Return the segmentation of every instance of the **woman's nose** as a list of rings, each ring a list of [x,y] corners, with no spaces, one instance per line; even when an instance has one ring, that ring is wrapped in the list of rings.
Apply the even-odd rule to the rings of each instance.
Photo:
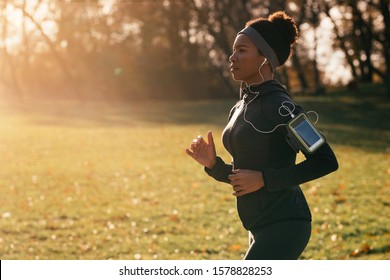
[[[233,54],[235,53],[232,53],[229,58],[230,63],[231,62],[234,62],[236,59],[235,55]]]

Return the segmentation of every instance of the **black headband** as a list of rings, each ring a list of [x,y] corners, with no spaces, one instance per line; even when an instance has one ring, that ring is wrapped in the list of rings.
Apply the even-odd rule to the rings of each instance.
[[[250,26],[248,26],[239,32],[238,34],[244,34],[248,36],[253,42],[255,45],[267,59],[269,62],[273,71],[280,65],[279,61],[275,53],[268,43],[265,40],[256,29]]]

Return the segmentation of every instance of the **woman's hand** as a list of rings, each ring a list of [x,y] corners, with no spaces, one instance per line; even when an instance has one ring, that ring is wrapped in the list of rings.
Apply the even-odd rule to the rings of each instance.
[[[245,170],[235,169],[237,170],[232,170],[233,174],[229,175],[229,180],[230,180],[233,187],[234,192],[233,195],[239,197],[237,196],[242,196],[256,191],[260,189],[264,186],[264,182],[262,173],[261,171]]]
[[[204,140],[202,136],[198,136],[195,140],[194,138],[193,142],[188,150],[188,148],[186,149],[186,153],[199,163],[204,166],[211,169],[215,166],[216,162],[216,154],[215,145],[213,139],[212,133],[210,130],[208,133],[208,143]]]

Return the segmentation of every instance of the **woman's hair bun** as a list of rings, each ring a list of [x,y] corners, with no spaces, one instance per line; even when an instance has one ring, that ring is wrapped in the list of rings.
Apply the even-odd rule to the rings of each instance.
[[[274,24],[282,33],[287,41],[290,45],[294,45],[296,42],[298,38],[298,30],[295,21],[283,11],[278,11],[269,15],[268,20]]]

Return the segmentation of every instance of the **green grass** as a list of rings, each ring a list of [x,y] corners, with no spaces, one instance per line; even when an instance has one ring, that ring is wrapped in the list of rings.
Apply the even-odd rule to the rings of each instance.
[[[206,175],[200,166],[185,155],[184,150],[193,138],[210,130],[214,131],[218,153],[226,160],[230,158],[219,140],[228,112],[234,101],[166,102],[140,102],[132,104],[108,104],[44,103],[0,104],[0,153],[2,161],[0,172],[0,259],[241,259],[247,248],[247,233],[243,230],[235,209],[235,199],[229,186],[215,181]],[[297,99],[307,109],[315,109],[321,116],[319,128],[324,132],[339,158],[340,170],[328,176],[302,185],[313,213],[313,235],[301,259],[390,259],[390,218],[389,104],[378,98],[358,98],[348,95]]]

